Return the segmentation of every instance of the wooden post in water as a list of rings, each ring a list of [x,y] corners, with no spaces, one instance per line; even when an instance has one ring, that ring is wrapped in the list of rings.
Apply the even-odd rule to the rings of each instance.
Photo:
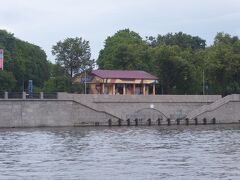
[[[148,122],[148,126],[151,126],[151,119],[149,117]]]
[[[122,125],[121,120],[122,119],[118,119],[118,126],[121,126]]]
[[[212,120],[212,124],[216,124],[216,119],[215,116]]]
[[[177,125],[180,125],[180,119],[178,118],[176,119]]]
[[[138,126],[138,119],[136,117],[135,122],[135,126]]]
[[[167,120],[167,125],[170,126],[171,125],[171,121],[169,117]]]
[[[130,126],[130,119],[127,119],[127,126]]]
[[[199,119],[195,118],[194,117],[195,125],[198,125],[198,120]]]
[[[203,124],[206,125],[207,123],[207,119],[205,118],[203,118]]]
[[[157,122],[158,126],[162,125],[161,124],[161,119],[159,118],[158,117]]]
[[[112,126],[112,120],[110,118],[108,121],[108,125],[111,126]]]

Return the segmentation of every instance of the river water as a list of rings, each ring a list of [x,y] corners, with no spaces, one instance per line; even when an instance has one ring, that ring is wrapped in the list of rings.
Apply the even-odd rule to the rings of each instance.
[[[208,126],[154,127],[116,127],[78,128],[47,128],[25,129],[0,129],[0,179],[27,179],[31,180],[38,179],[87,179],[92,180],[96,179],[105,180],[109,179],[114,180],[120,179],[124,180],[128,179],[132,180],[163,179],[240,179],[240,125],[223,126],[213,125]]]

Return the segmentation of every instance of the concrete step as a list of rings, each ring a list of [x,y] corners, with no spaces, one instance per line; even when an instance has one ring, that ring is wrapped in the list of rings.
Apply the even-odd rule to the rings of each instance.
[[[233,95],[229,95],[222,98],[208,105],[204,105],[192,111],[188,114],[186,118],[190,119],[191,120],[204,113],[213,111],[217,109],[227,103],[231,101],[239,101],[240,99],[240,95],[238,94],[231,94]]]

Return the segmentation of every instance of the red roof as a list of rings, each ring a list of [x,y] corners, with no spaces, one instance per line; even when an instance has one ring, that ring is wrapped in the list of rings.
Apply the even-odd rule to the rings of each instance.
[[[102,78],[122,79],[142,79],[155,80],[159,79],[157,77],[150,74],[144,71],[132,70],[94,70],[91,72],[94,76],[95,75]]]

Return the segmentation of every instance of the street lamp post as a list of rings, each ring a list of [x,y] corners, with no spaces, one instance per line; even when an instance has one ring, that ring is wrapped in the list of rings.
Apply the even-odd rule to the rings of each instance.
[[[84,77],[85,75],[84,80],[84,94],[86,94],[86,69],[84,72]]]
[[[203,91],[203,95],[205,95],[205,73],[203,68],[202,75],[202,85]]]

